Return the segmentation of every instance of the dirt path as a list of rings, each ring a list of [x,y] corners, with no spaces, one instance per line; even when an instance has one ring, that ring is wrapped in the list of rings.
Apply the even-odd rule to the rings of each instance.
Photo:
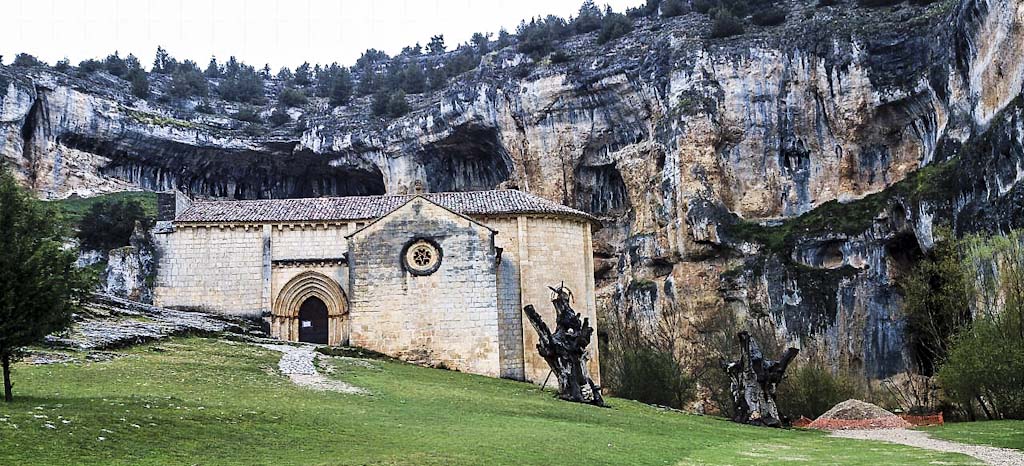
[[[979,459],[989,465],[1007,466],[1024,465],[1024,452],[1010,449],[987,446],[966,444],[933,438],[929,436],[926,432],[906,429],[874,429],[870,430],[856,430],[834,431],[831,436],[844,438],[882,441],[901,444],[926,449],[954,453],[962,453]]]
[[[338,380],[328,379],[318,372],[314,361],[319,355],[312,346],[298,346],[275,344],[258,344],[258,346],[283,353],[282,357],[279,363],[279,370],[297,385],[316,390],[329,391],[352,394],[369,394],[366,390]]]

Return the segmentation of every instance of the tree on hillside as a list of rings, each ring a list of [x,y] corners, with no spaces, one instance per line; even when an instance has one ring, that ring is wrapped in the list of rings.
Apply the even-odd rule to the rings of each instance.
[[[137,222],[141,225],[143,229],[148,229],[151,221],[141,203],[135,200],[107,200],[92,204],[89,210],[83,217],[79,225],[78,237],[83,248],[97,250],[108,250],[129,245],[130,239]]]
[[[127,78],[131,85],[132,94],[139,98],[147,98],[150,94],[150,90],[147,73],[141,69],[132,69],[128,74]]]
[[[26,53],[20,53],[15,56],[14,60],[10,66],[27,67],[40,66],[44,64],[34,56]]]
[[[4,399],[8,402],[12,401],[11,365],[23,347],[39,342],[48,334],[64,329],[71,323],[72,314],[84,299],[93,283],[88,272],[75,266],[78,252],[64,247],[64,229],[49,210],[28,195],[4,168],[0,168],[0,360],[4,381]]]
[[[221,75],[221,70],[219,65],[215,57],[211,57],[211,58],[204,72],[204,75],[209,78],[219,78]]]
[[[170,74],[175,70],[177,63],[175,59],[164,49],[160,46],[158,46],[155,56],[152,71],[153,73],[164,74]]]
[[[114,76],[123,77],[128,73],[129,69],[124,60],[120,58],[118,53],[116,50],[115,53],[107,56],[104,61],[104,67],[108,73]]]
[[[305,62],[296,68],[294,75],[294,84],[301,86],[308,86],[311,82],[312,77],[311,72],[311,65],[307,62]]]
[[[428,52],[430,54],[442,54],[446,51],[446,47],[444,38],[443,34],[439,35],[432,36],[427,46]]]
[[[593,0],[586,0],[581,6],[579,10],[578,15],[572,22],[572,26],[577,33],[581,34],[597,30],[601,27],[602,17],[602,11],[594,4]]]
[[[346,105],[350,100],[353,90],[353,81],[350,73],[347,68],[339,67],[336,73],[331,78],[329,98],[332,106]]]
[[[172,74],[172,79],[170,89],[170,94],[175,97],[180,98],[185,98],[197,96],[204,97],[208,95],[208,84],[205,77],[194,62],[186,59],[180,66],[176,66]]]
[[[633,30],[632,21],[625,15],[613,12],[609,10],[606,15],[602,18],[600,29],[597,40],[600,45],[623,36],[627,34]]]

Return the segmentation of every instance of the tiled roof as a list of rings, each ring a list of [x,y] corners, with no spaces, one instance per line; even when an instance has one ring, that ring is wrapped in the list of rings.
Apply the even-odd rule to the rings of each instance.
[[[226,201],[197,201],[175,218],[175,222],[190,223],[258,223],[312,221],[365,220],[379,218],[406,203],[416,195],[382,195],[377,196],[328,197],[318,198],[258,200]],[[425,193],[423,197],[461,215],[544,214],[564,215],[590,220],[594,219],[590,215],[534,195],[516,190],[494,190],[488,191]]]

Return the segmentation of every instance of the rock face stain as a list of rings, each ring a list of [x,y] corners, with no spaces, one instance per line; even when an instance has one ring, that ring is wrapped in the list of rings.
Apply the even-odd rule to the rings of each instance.
[[[634,312],[650,316],[683,297],[715,301],[745,315],[765,315],[775,323],[780,336],[796,345],[817,346],[834,362],[862,369],[867,376],[882,377],[905,369],[900,298],[895,286],[906,262],[933,243],[933,223],[951,224],[957,231],[991,231],[1019,226],[1022,140],[1020,93],[1024,75],[1024,6],[1017,0],[965,0],[890,10],[841,5],[822,9],[801,1],[783,27],[751,29],[746,35],[726,40],[704,39],[707,17],[694,14],[671,19],[638,19],[634,33],[600,47],[592,35],[575,36],[560,45],[571,59],[564,63],[533,63],[510,47],[496,51],[441,91],[412,97],[410,115],[386,122],[370,116],[368,97],[330,114],[314,106],[303,110],[304,126],[258,127],[255,133],[224,115],[205,115],[131,97],[123,83],[101,74],[78,78],[40,69],[0,68],[0,154],[40,196],[52,198],[127,189],[183,189],[204,197],[255,198],[412,192],[419,185],[430,191],[487,189],[512,186],[595,214],[604,226],[593,233],[598,307],[603,312]],[[818,219],[784,241],[738,234],[736,224],[761,223],[767,228],[798,219]],[[955,183],[944,185],[957,198],[925,199],[935,178],[921,174],[913,191],[900,181],[955,162]],[[828,218],[833,209],[845,218]]]

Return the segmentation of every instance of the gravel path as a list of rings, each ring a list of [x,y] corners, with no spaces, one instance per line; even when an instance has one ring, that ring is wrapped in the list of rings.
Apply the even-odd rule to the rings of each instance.
[[[258,344],[258,346],[283,353],[282,357],[279,363],[279,370],[297,385],[316,390],[329,391],[352,394],[368,394],[367,390],[336,380],[328,379],[319,373],[314,363],[315,359],[320,356],[312,346],[297,346],[274,344]]]
[[[932,438],[926,432],[906,429],[872,429],[870,430],[856,430],[834,431],[831,436],[844,438],[882,441],[901,444],[926,449],[954,453],[962,453],[979,459],[989,465],[1008,466],[1014,465],[1019,466],[1024,464],[1024,452],[1010,449],[978,445],[972,445]]]

